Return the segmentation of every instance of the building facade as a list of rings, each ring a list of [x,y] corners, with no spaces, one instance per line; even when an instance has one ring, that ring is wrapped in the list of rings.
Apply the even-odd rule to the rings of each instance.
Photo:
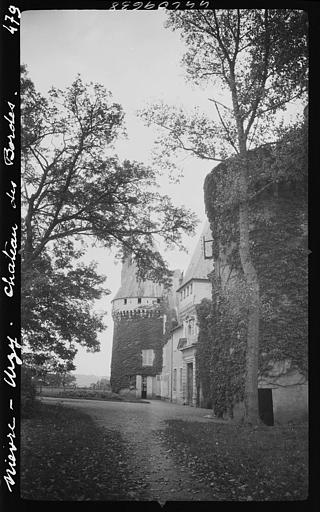
[[[212,237],[208,221],[206,222],[202,233],[185,274],[181,273],[178,285],[175,289],[175,296],[177,316],[176,323],[169,331],[169,337],[163,348],[163,366],[161,376],[161,398],[177,403],[195,406],[201,404],[201,388],[196,383],[196,356],[198,333],[196,306],[205,298],[211,298],[211,283],[208,276],[213,269],[213,260],[205,257],[205,244],[211,241]]]

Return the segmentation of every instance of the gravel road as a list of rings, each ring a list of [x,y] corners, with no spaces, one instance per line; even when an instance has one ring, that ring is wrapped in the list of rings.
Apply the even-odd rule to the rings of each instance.
[[[131,480],[128,484],[128,500],[153,500],[163,504],[167,501],[175,500],[182,501],[213,501],[220,498],[214,495],[214,490],[206,483],[197,479],[196,475],[192,475],[187,467],[177,463],[161,441],[161,431],[165,426],[164,422],[168,419],[178,419],[188,421],[209,422],[218,421],[205,416],[210,416],[211,411],[207,409],[188,407],[155,400],[148,403],[137,403],[102,401],[94,400],[43,398],[44,403],[61,402],[69,407],[76,407],[90,415],[99,426],[120,432],[126,445],[127,453],[126,460]]]

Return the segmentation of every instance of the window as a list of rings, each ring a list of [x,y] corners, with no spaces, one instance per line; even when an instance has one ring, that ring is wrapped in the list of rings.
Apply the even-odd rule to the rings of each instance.
[[[138,298],[138,304],[141,304],[141,298]]]
[[[152,349],[145,349],[147,350],[142,350],[142,366],[151,366],[153,365],[154,355],[154,350]]]
[[[192,294],[192,282],[190,285],[190,294]]]
[[[182,391],[183,385],[183,368],[180,368],[180,391]]]
[[[136,375],[133,375],[129,376],[129,389],[132,390],[136,389]]]
[[[166,327],[167,317],[165,313],[163,316],[163,333],[164,335],[166,331]]]
[[[177,369],[174,369],[173,372],[173,391],[176,391],[177,381]]]
[[[194,319],[189,319],[188,324],[188,335],[190,336],[194,334],[195,334],[195,324]]]
[[[125,297],[124,302],[125,306],[127,303],[127,299]]]
[[[160,303],[160,298],[157,298],[157,303]]]

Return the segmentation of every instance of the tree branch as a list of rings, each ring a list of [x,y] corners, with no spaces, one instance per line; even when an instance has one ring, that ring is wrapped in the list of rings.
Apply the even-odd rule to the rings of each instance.
[[[247,126],[245,130],[245,138],[247,139],[249,132],[254,121],[255,120],[258,107],[262,99],[267,78],[269,61],[270,43],[270,37],[268,23],[268,9],[265,9],[264,14],[265,38],[265,47],[263,67],[261,80],[256,93],[256,97],[254,103],[253,101],[253,106],[250,118],[248,122]]]
[[[211,157],[204,155],[205,154],[199,152],[195,149],[186,147],[178,135],[174,133],[174,131],[170,128],[161,123],[154,123],[166,130],[179,142],[180,146],[177,146],[186,151],[187,151],[191,152],[200,158],[215,161],[221,162],[224,160],[213,157]]]
[[[226,133],[227,138],[230,144],[233,148],[238,155],[239,153],[239,152],[236,146],[233,141],[228,128],[223,120],[222,116],[221,115],[216,101],[212,100],[210,100],[214,102],[219,118],[222,125]]]
[[[239,51],[240,37],[240,29],[241,25],[240,20],[241,20],[240,11],[241,10],[237,9],[237,34],[235,35],[232,30],[232,32],[235,42],[235,48],[234,55],[232,60],[234,65],[235,65],[236,59]]]
[[[214,99],[208,98],[208,100],[213,102],[213,103],[221,105],[223,107],[231,112],[232,112],[232,108],[228,107],[222,103]]]

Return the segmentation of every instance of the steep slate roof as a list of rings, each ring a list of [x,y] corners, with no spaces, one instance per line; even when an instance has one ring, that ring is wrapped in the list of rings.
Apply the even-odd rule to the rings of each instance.
[[[121,298],[140,297],[152,297],[161,298],[163,295],[163,286],[150,280],[142,281],[138,281],[136,277],[136,273],[137,269],[136,264],[131,262],[131,258],[129,257],[123,262],[121,274],[121,283],[120,287],[113,300]]]
[[[142,281],[138,281],[136,277],[136,272],[137,268],[135,263],[129,257],[123,262],[121,274],[121,285],[113,300],[122,298],[139,297],[149,297],[162,298],[164,291],[163,286],[150,280]],[[208,274],[213,270],[213,259],[204,259],[203,236],[207,240],[212,240],[212,235],[208,221],[206,221],[200,237],[197,244],[188,267],[183,277],[182,281],[178,282],[181,274],[179,270],[174,271],[172,292],[180,288],[185,284],[192,279],[207,279]],[[175,302],[174,294],[169,300]]]
[[[213,269],[213,259],[205,259],[204,256],[203,237],[205,237],[205,240],[212,240],[212,235],[209,223],[210,222],[206,221],[200,237],[197,244],[188,267],[178,288],[180,288],[185,284],[192,279],[208,279],[208,275]]]

